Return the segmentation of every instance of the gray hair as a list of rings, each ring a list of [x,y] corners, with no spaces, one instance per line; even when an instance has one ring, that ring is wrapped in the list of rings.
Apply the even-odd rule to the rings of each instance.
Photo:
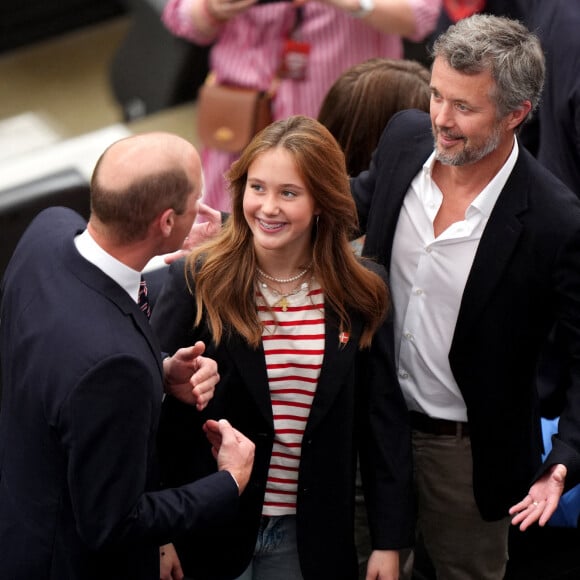
[[[517,109],[528,99],[533,107],[527,117],[526,122],[539,103],[545,77],[545,61],[539,38],[518,21],[490,15],[477,14],[459,21],[437,38],[432,48],[433,58],[442,57],[453,69],[466,74],[476,74],[489,70],[496,86],[491,98],[495,100],[500,118]]]

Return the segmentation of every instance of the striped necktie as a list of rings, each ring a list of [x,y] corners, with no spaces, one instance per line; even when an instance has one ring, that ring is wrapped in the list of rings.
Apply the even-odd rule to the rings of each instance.
[[[141,276],[141,280],[139,288],[138,299],[138,306],[142,312],[144,312],[148,319],[150,318],[151,314],[151,307],[148,298],[148,294],[146,282]]]

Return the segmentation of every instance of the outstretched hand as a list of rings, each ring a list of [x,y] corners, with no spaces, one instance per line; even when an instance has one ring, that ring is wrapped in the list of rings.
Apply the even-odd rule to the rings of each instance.
[[[215,236],[221,230],[222,221],[220,212],[204,204],[199,204],[198,217],[184,241],[181,249],[173,253],[164,256],[164,261],[169,264],[183,256],[188,254],[192,249]]]
[[[238,484],[240,495],[249,481],[253,465],[255,449],[255,444],[234,427],[225,419],[220,419],[219,421],[209,420],[204,424],[203,429],[212,447],[212,453],[218,464],[218,470],[226,470],[230,472]]]
[[[165,391],[185,403],[196,406],[198,410],[204,409],[213,397],[216,386],[220,379],[217,364],[213,359],[201,356],[205,350],[205,345],[202,341],[198,341],[192,346],[179,349],[173,356],[165,359],[163,364],[164,374]]]
[[[512,519],[512,525],[519,525],[521,531],[525,531],[529,526],[537,521],[540,526],[544,526],[551,517],[557,508],[561,496],[564,490],[565,480],[567,473],[567,469],[565,465],[561,464],[556,464],[544,473],[531,487],[527,496],[517,504],[511,507],[509,511],[510,515],[514,516]]]

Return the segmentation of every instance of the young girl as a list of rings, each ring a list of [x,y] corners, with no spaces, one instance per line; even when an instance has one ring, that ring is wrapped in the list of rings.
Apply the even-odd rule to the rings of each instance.
[[[228,525],[216,526],[213,533],[184,538],[176,547],[186,575],[198,579],[289,580],[356,579],[358,574],[354,535],[355,471],[359,451],[373,546],[368,568],[371,578],[398,578],[398,549],[411,545],[413,538],[410,444],[406,409],[391,364],[391,328],[383,322],[389,305],[383,270],[371,263],[362,264],[349,247],[349,238],[357,225],[342,151],[327,129],[313,119],[298,116],[274,123],[254,138],[228,173],[233,210],[221,233],[182,261],[174,263],[151,320],[167,353],[198,339],[209,345],[205,355],[216,358],[221,378],[213,400],[201,415],[169,397],[165,400],[160,443],[165,485],[172,486],[185,478],[205,475],[216,468],[198,425],[208,418],[225,418],[257,444],[252,478],[240,500],[238,517]]]

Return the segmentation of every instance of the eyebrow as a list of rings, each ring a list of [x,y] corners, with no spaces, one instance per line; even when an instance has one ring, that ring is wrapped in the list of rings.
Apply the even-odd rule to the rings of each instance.
[[[293,183],[283,183],[279,184],[276,184],[276,187],[281,188],[289,188],[302,190],[306,190],[306,187],[304,186]],[[248,176],[246,181],[251,181],[256,182],[262,184],[266,183],[264,180],[257,177]]]

